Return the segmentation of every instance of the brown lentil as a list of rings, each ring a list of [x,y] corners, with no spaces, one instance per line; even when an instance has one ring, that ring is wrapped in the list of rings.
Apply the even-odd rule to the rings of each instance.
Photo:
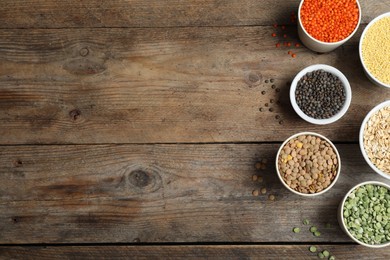
[[[270,199],[268,200],[274,201],[275,200],[275,196],[271,194],[271,196],[270,194],[268,198]]]
[[[258,196],[259,195],[259,191],[257,190],[253,190],[252,193],[253,196]]]
[[[259,162],[255,163],[255,169],[260,170],[261,169],[261,165],[263,165]]]
[[[336,153],[328,142],[314,135],[302,135],[289,140],[281,150],[278,160],[278,167],[282,178],[289,187],[301,193],[317,193],[327,188],[333,182],[338,170],[338,161]],[[325,160],[325,156],[326,156],[335,161],[328,165],[327,160]],[[322,155],[324,151],[326,155]]]
[[[257,175],[253,175],[252,177],[252,181],[257,181],[258,177]]]
[[[260,190],[261,194],[266,194],[267,193],[267,189],[265,188],[263,188]]]

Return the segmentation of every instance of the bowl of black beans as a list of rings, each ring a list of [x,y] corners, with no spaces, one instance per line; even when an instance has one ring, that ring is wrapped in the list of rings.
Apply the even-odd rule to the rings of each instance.
[[[290,100],[294,109],[299,116],[307,122],[319,125],[323,125],[332,123],[340,119],[347,111],[350,105],[352,97],[352,92],[349,82],[342,72],[331,66],[322,64],[317,64],[305,68],[296,75],[291,85],[290,92]]]

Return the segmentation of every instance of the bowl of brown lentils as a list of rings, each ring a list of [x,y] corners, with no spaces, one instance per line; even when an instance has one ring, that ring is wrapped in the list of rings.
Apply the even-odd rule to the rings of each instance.
[[[390,100],[388,100],[379,104],[370,111],[366,116],[360,128],[359,139],[360,148],[364,158],[370,167],[377,173],[383,177],[390,180],[390,109]]]
[[[276,168],[279,179],[287,189],[296,194],[304,196],[314,196],[322,194],[329,190],[336,182],[339,176],[341,166],[339,153],[333,143],[325,137],[319,134],[311,132],[301,132],[290,137],[282,144],[278,151],[276,158]]]
[[[292,82],[290,89],[290,100],[294,110],[301,118],[310,123],[320,125],[330,124],[340,119],[347,111],[350,105],[352,97],[352,92],[349,82],[342,72],[331,66],[322,64],[317,64],[305,68],[298,73]]]

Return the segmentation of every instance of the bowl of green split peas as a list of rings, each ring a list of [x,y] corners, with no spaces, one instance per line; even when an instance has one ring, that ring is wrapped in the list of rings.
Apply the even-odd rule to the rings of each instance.
[[[348,191],[339,206],[338,211],[338,221],[340,226],[347,235],[356,242],[364,246],[372,248],[378,248],[385,247],[390,245],[390,186],[384,183],[375,181],[369,181],[358,184]]]

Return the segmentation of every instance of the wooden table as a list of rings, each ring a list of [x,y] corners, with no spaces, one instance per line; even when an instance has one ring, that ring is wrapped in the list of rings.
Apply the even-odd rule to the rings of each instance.
[[[390,259],[390,249],[371,250],[355,244],[339,228],[336,215],[338,205],[344,195],[353,185],[366,180],[388,181],[373,172],[363,159],[358,146],[358,132],[364,116],[375,105],[390,98],[390,91],[373,85],[365,76],[358,56],[358,40],[366,24],[379,14],[390,11],[390,0],[361,0],[363,15],[359,30],[349,42],[331,53],[318,54],[294,45],[298,42],[296,25],[290,23],[290,14],[297,11],[299,0],[170,0],[63,1],[59,0],[1,0],[0,12],[0,258],[79,258],[83,259],[108,258],[205,258],[318,259],[307,249],[311,245],[328,250],[338,259]],[[341,176],[332,190],[319,197],[303,198],[287,191],[277,178],[274,165],[276,152],[282,142],[292,134],[306,130],[318,132],[334,141],[342,157]],[[323,126],[315,126],[300,119],[293,110],[288,99],[289,84],[299,70],[315,63],[325,63],[340,69],[350,81],[353,93],[352,102],[347,114],[338,122]],[[301,222],[308,218],[322,233],[320,237],[313,236]],[[255,164],[267,159],[266,169],[256,169]],[[253,196],[252,190],[267,188],[267,193]],[[252,175],[262,176],[263,182],[252,182]],[[302,227],[299,235],[292,232],[292,227]],[[295,59],[286,53],[290,50],[297,54]],[[291,47],[282,46],[284,42],[291,42]],[[283,43],[279,49],[274,46],[277,42]],[[273,202],[268,195],[276,196]]]

